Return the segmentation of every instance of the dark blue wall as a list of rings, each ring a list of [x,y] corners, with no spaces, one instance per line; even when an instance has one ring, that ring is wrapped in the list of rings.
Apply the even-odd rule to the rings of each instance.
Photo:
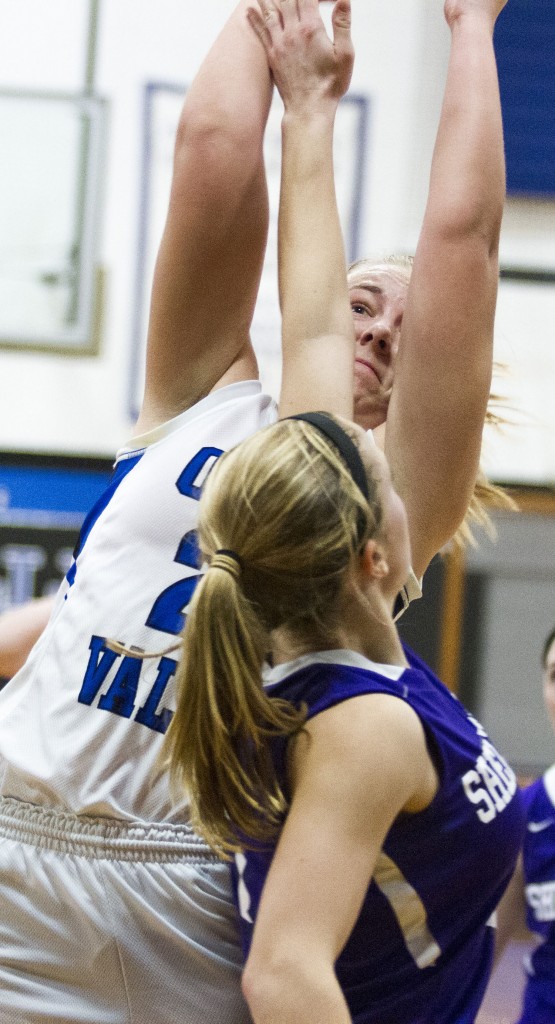
[[[504,125],[507,162],[507,184],[509,193],[516,194],[555,198],[555,0],[511,0],[499,17],[495,33],[495,45],[498,61]]]

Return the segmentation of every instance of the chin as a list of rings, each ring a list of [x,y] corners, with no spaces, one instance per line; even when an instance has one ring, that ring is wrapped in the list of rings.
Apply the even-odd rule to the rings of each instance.
[[[354,415],[354,421],[365,430],[375,429],[386,422],[387,407],[381,407],[377,404],[373,407],[368,403],[357,403],[355,398]]]
[[[354,401],[354,418],[355,422],[367,430],[376,428],[385,423],[389,401],[389,396],[385,396],[382,391],[371,392],[358,386],[355,378]]]

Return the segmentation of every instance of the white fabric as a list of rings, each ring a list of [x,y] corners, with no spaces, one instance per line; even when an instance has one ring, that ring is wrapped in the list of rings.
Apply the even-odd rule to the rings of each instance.
[[[277,683],[298,671],[312,665],[321,664],[331,664],[364,669],[377,672],[389,679],[398,680],[406,670],[406,666],[376,663],[367,658],[361,653],[345,648],[341,648],[312,652],[290,661],[272,667],[268,666],[264,672],[264,684],[269,686]]]
[[[553,806],[555,807],[555,765],[553,765],[545,772],[543,779],[546,792]]]
[[[411,602],[422,597],[422,580],[418,580],[411,568],[406,582],[400,592],[397,599],[400,607],[396,610],[395,621],[397,621],[406,610]]]
[[[186,807],[171,804],[166,775],[155,769],[163,733],[140,723],[140,713],[152,696],[162,659],[142,660],[136,693],[130,695],[130,714],[99,708],[124,660],[119,655],[107,673],[108,656],[91,652],[92,637],[111,638],[149,652],[160,652],[176,641],[176,636],[144,625],[159,596],[183,579],[197,575],[197,570],[175,561],[183,537],[197,525],[198,501],[181,493],[176,485],[184,469],[198,453],[212,448],[224,451],[277,418],[276,406],[256,382],[242,382],[217,390],[177,418],[131,444],[119,454],[120,463],[143,452],[96,521],[77,560],[74,584],[63,583],[50,623],[24,667],[0,694],[0,756],[3,762],[0,795],[71,812],[146,821],[180,821],[186,816]],[[94,661],[105,678],[90,705],[79,701],[86,672]],[[156,704],[156,716],[174,708],[174,679],[171,675]],[[172,670],[177,653],[161,666]]]
[[[172,834],[166,827],[154,838],[151,830],[116,828],[108,821],[74,820],[67,814],[59,816],[19,803],[0,800],[0,1024],[247,1024],[251,1019],[240,992],[241,956],[235,911],[231,899],[229,867],[211,855],[194,835]],[[25,841],[34,834],[39,846]],[[120,851],[114,860],[114,846]]]

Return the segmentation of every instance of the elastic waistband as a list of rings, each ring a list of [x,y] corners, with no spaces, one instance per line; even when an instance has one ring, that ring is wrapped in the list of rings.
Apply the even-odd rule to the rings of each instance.
[[[0,797],[0,837],[6,838],[37,847],[91,859],[171,863],[184,862],[194,865],[219,863],[218,857],[198,835],[186,824],[130,822],[121,819],[76,815],[69,812],[44,808],[7,797]]]

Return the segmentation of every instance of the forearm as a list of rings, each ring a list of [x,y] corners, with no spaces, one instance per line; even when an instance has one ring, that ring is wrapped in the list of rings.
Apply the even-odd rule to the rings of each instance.
[[[351,337],[353,332],[345,270],[345,257],[342,233],[337,207],[333,170],[333,112],[315,116],[284,118],[282,131],[283,152],[279,231],[279,272],[280,296],[283,318],[284,346],[290,338],[312,338],[322,335],[336,334]]]
[[[509,941],[529,941],[533,939],[532,933],[528,930],[526,920],[525,881],[524,877],[522,857],[519,857],[514,873],[497,909],[497,919],[495,957],[495,964],[499,961]]]
[[[352,417],[354,334],[347,287],[344,251],[333,178],[333,131],[337,105],[349,86],[353,64],[350,0],[336,0],[332,13],[333,40],[329,39],[316,4],[301,3],[262,0],[248,12],[251,25],[263,48],[285,108],[282,126],[282,169],[278,231],[279,283],[282,318],[283,371],[279,410],[283,416],[313,409],[323,409]]]
[[[505,194],[505,170],[502,123],[497,72],[493,47],[493,22],[490,15],[473,8],[455,17],[450,26],[452,36],[449,65],[443,103],[431,170],[429,193],[424,228],[443,232],[448,235],[476,234],[486,242],[489,251],[496,253]]]
[[[291,957],[273,968],[254,968],[249,960],[243,978],[243,990],[254,1024],[343,1024],[350,1024],[351,1016],[331,965],[311,961],[306,950],[295,958]]]
[[[263,140],[272,94],[272,82],[265,53],[254,36],[247,19],[247,0],[241,1],[214,42],[187,92],[179,123],[175,148],[172,199],[176,214],[173,220],[182,235],[213,251],[219,240],[229,247],[233,236],[246,254],[246,262],[252,261],[254,247],[261,264],[265,245],[267,226],[267,192],[263,155]],[[188,228],[187,234],[182,228],[185,217]],[[199,239],[194,237],[197,221]]]

